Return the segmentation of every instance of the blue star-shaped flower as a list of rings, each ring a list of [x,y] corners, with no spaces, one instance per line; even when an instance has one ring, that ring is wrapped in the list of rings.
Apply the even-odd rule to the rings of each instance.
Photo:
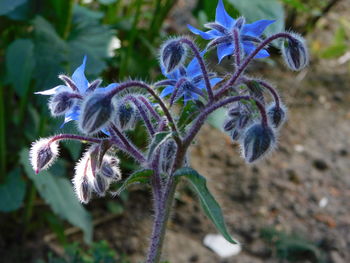
[[[176,100],[182,97],[184,98],[184,103],[186,103],[190,100],[198,100],[199,96],[203,96],[205,88],[205,83],[200,67],[196,58],[194,58],[187,66],[186,68],[182,67],[168,74],[167,74],[163,68],[162,69],[163,75],[168,79],[160,82],[166,83],[166,87],[162,91],[160,95],[162,98],[174,93],[176,85],[180,85],[175,99]],[[218,83],[222,79],[211,76],[210,82],[212,86]]]
[[[58,76],[67,84],[65,85],[60,85],[48,90],[37,92],[35,94],[45,95],[52,96],[61,91],[66,90],[70,90],[74,93],[76,93],[84,97],[90,92],[94,91],[97,88],[102,91],[106,92],[112,89],[118,85],[113,83],[104,88],[99,88],[101,81],[99,80],[94,81],[91,83],[89,83],[85,75],[86,60],[86,56],[85,56],[81,65],[74,71],[74,72],[70,79],[68,76],[62,75]],[[80,102],[71,109],[65,114],[65,118],[63,124],[62,122],[61,128],[67,123],[74,120],[77,121],[80,115]]]
[[[217,54],[219,62],[225,57],[233,54],[235,50],[234,43],[234,37],[233,33],[235,28],[239,29],[241,45],[244,51],[245,55],[248,55],[254,51],[255,47],[254,42],[258,42],[261,41],[260,36],[266,28],[276,20],[259,20],[251,24],[244,24],[244,19],[242,18],[236,20],[229,16],[224,7],[222,0],[219,0],[216,10],[216,17],[215,22],[204,25],[211,30],[204,32],[189,25],[188,26],[191,32],[198,35],[207,40],[212,40],[212,42],[217,48]],[[269,53],[263,48],[254,58],[261,58],[268,57]]]

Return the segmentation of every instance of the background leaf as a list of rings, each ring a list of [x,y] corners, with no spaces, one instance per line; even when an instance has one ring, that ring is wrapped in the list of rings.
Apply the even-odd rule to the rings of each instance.
[[[226,240],[233,244],[237,244],[237,241],[234,240],[227,231],[223,216],[222,211],[219,205],[215,199],[211,194],[208,189],[206,185],[206,179],[193,169],[188,167],[182,168],[176,171],[174,174],[175,177],[186,177],[193,187],[193,188],[198,195],[201,205],[204,211],[211,221],[213,222],[217,229],[223,236]]]
[[[83,230],[84,234],[84,240],[89,244],[92,240],[92,219],[90,215],[79,202],[73,190],[72,185],[67,178],[54,175],[46,171],[42,172],[38,175],[35,175],[29,163],[29,153],[28,149],[23,149],[20,154],[20,160],[28,176],[34,183],[41,196],[51,207],[54,212],[62,218],[67,220],[67,221]]]
[[[13,86],[17,94],[22,97],[26,94],[29,87],[30,82],[33,70],[35,65],[34,50],[34,46],[33,42],[29,39],[17,39],[8,46],[6,53],[6,64],[7,76],[8,80]]]
[[[0,185],[0,211],[5,212],[10,212],[18,209],[22,205],[26,190],[26,183],[21,179],[20,172],[19,168],[16,168],[16,169],[9,173],[6,178],[5,183]]]
[[[1,0],[0,3],[0,15],[3,15],[8,13],[12,11],[19,6],[25,3],[28,0]]]
[[[153,173],[153,171],[148,169],[145,169],[137,171],[128,177],[123,183],[118,190],[116,194],[119,195],[129,186],[132,184],[139,183],[144,183],[144,184],[149,182],[149,179]]]
[[[223,124],[225,120],[226,116],[226,111],[224,108],[220,108],[216,110],[208,116],[207,122],[214,127],[222,131]]]
[[[251,23],[257,20],[264,19],[269,19],[276,20],[274,23],[267,27],[265,31],[264,31],[266,35],[271,35],[283,31],[285,27],[285,15],[283,5],[277,0],[248,0],[250,1],[244,0],[228,0],[227,2],[231,4],[234,8],[238,10],[240,14],[246,18],[248,23]]]

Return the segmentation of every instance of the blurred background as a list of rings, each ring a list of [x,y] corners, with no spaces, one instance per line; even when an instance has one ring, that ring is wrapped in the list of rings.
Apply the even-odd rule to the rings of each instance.
[[[89,80],[100,77],[107,83],[125,80],[130,77],[151,82],[161,78],[157,61],[158,46],[171,35],[189,34],[186,24],[197,26],[214,19],[217,1],[211,0],[188,1],[178,0],[0,0],[0,254],[1,262],[52,263],[141,262],[147,249],[152,217],[151,196],[147,187],[133,186],[120,197],[96,199],[83,207],[75,197],[70,181],[75,163],[80,157],[83,147],[74,143],[62,143],[62,158],[48,171],[35,176],[28,162],[28,149],[33,141],[57,133],[77,131],[73,122],[60,129],[62,118],[50,118],[46,98],[32,94],[61,84],[56,75],[63,73],[70,75],[81,62],[84,55],[88,57],[86,74]],[[222,205],[229,230],[242,244],[242,250],[236,255],[222,260],[202,243],[207,233],[217,233],[200,209],[195,196],[185,184],[180,186],[165,242],[164,259],[171,263],[184,262],[210,263],[215,262],[257,263],[266,262],[350,262],[350,154],[350,0],[227,0],[224,6],[233,17],[245,16],[249,22],[260,19],[277,19],[265,33],[270,34],[286,29],[301,33],[307,38],[311,57],[310,67],[298,73],[288,71],[281,60],[277,49],[271,48],[271,58],[255,62],[249,70],[255,75],[271,80],[278,88],[289,109],[289,120],[281,132],[278,149],[267,159],[256,165],[247,166],[239,155],[239,147],[218,129],[220,120],[213,117],[198,137],[198,142],[192,149],[191,165],[208,178],[210,188]],[[215,66],[215,53],[210,63],[219,73],[232,70],[229,59]],[[123,155],[122,167],[124,179],[135,165]],[[129,135],[141,144],[146,139],[141,128]],[[204,48],[205,43],[198,39],[198,44]]]

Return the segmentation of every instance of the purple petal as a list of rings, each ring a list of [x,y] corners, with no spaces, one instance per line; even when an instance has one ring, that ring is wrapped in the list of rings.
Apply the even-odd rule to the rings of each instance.
[[[252,53],[256,48],[256,47],[253,43],[247,42],[243,42],[243,47],[246,55],[248,55]],[[264,49],[260,51],[259,51],[257,55],[253,58],[264,58],[269,56],[269,53]]]
[[[42,91],[36,92],[33,94],[46,95],[53,95],[57,93],[60,89],[64,89],[67,88],[67,87],[63,85],[61,85],[54,87],[54,88]]]
[[[222,44],[217,47],[217,54],[219,62],[220,63],[223,58],[229,55],[232,55],[234,51],[234,45],[231,43],[227,44]]]
[[[84,93],[87,89],[89,84],[87,79],[86,78],[84,73],[86,65],[86,56],[84,56],[83,62],[74,72],[72,76],[72,79],[81,93]]]
[[[160,95],[161,98],[165,97],[172,93],[174,91],[174,87],[172,86],[167,86],[167,87],[163,89]]]
[[[242,35],[251,35],[249,36],[259,37],[263,32],[266,28],[266,27],[275,22],[275,20],[259,20],[251,24],[247,24],[243,27],[242,31]]]
[[[234,20],[231,16],[230,17],[226,11],[222,0],[219,0],[216,10],[216,22],[229,29],[234,25],[235,22],[235,18]]]
[[[197,35],[200,35],[203,39],[208,40],[209,40],[222,35],[218,31],[214,30],[209,30],[211,31],[204,32],[200,30],[195,28],[192,26],[188,24],[187,26],[191,32]]]

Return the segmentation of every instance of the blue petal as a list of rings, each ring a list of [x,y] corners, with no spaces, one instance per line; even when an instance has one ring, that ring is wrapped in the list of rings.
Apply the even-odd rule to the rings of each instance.
[[[162,98],[169,95],[170,94],[174,91],[174,87],[172,86],[167,86],[167,87],[163,89],[160,95],[161,99]]]
[[[222,0],[219,0],[216,10],[216,19],[215,21],[225,27],[229,29],[234,25],[235,21],[236,20],[231,17],[231,15],[230,17],[226,11]]]
[[[78,121],[80,114],[80,108],[77,104],[73,109],[65,114],[65,118],[64,121],[60,127],[61,128],[67,123],[74,120],[77,121]]]
[[[259,37],[263,32],[266,28],[266,27],[275,22],[275,20],[260,20],[250,24],[245,24],[242,30],[242,35],[248,35],[256,37]]]
[[[248,42],[244,41],[246,42],[243,42],[243,47],[246,54],[247,55],[251,54],[256,48],[256,46],[252,43]],[[259,51],[257,55],[253,58],[264,58],[269,56],[269,53],[264,49],[260,51]]]
[[[110,136],[110,134],[106,129],[102,129],[101,131],[108,136]]]
[[[72,76],[72,79],[81,93],[84,93],[88,87],[89,84],[87,79],[86,78],[84,73],[86,65],[86,56],[84,56],[83,62],[74,72]]]
[[[187,75],[188,77],[193,78],[201,74],[201,71],[200,66],[198,62],[197,58],[194,58],[188,65],[186,69]]]
[[[220,63],[223,58],[229,55],[232,55],[234,51],[234,45],[231,43],[224,43],[226,44],[222,44],[217,47],[217,54],[219,62]]]
[[[60,89],[64,89],[67,88],[67,87],[63,85],[61,85],[54,87],[54,88],[42,91],[36,92],[33,94],[46,95],[53,95],[57,93]]]
[[[100,91],[107,92],[112,90],[120,84],[117,83],[112,83],[108,85],[108,86],[97,89]]]
[[[208,40],[213,39],[217,37],[222,35],[222,34],[215,30],[211,30],[206,32],[200,31],[202,30],[197,29],[192,26],[188,24],[187,26],[191,32],[197,35],[200,35],[203,39]]]
[[[213,88],[213,86],[214,86],[222,80],[221,78],[212,78],[211,80],[210,78],[210,82]]]

